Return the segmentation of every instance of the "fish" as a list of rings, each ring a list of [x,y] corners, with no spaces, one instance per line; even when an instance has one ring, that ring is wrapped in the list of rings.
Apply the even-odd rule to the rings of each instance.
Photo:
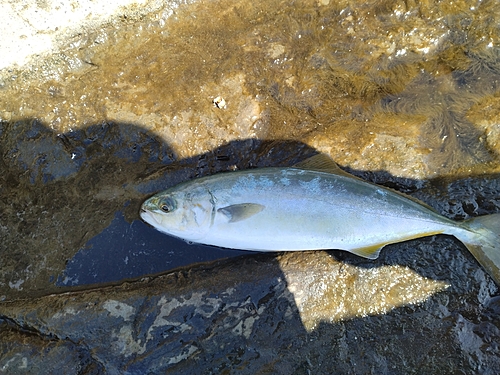
[[[367,182],[340,169],[334,161],[326,155],[319,154],[291,167],[269,167],[219,173],[184,182],[156,194],[145,201],[141,206],[140,215],[144,221],[163,233],[180,238],[191,243],[197,243],[232,249],[262,251],[344,250],[368,259],[377,259],[382,248],[390,244],[440,234],[452,235],[462,242],[494,280],[500,286],[500,213],[492,214],[461,221],[454,221],[443,216],[422,202],[391,189]]]

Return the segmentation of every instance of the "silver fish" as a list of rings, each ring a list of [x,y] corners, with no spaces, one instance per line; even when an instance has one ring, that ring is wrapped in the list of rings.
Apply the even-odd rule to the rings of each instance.
[[[500,214],[488,215],[460,222],[453,221],[438,214],[429,207],[402,194],[361,180],[340,170],[332,160],[322,155],[317,155],[293,167],[283,168],[268,168],[222,173],[185,182],[157,194],[143,203],[140,214],[143,220],[162,232],[193,242],[234,249],[264,251],[291,251],[325,249],[338,249],[345,250],[366,258],[376,259],[384,245],[437,234],[453,235],[465,245],[493,278],[500,283]]]

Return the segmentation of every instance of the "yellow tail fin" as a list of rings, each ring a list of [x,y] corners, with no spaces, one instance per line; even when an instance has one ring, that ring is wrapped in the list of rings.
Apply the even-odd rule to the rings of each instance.
[[[500,287],[500,214],[492,214],[471,219],[464,222],[464,226],[468,231],[456,235],[466,246],[480,264],[492,277]]]

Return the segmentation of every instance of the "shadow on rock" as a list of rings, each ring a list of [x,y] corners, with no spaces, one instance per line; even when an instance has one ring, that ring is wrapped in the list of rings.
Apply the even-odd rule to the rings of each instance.
[[[156,232],[137,219],[140,203],[151,194],[189,179],[228,170],[294,164],[314,154],[314,150],[298,142],[245,140],[232,142],[206,154],[180,160],[169,146],[137,125],[104,123],[66,134],[54,134],[37,121],[24,121],[0,126],[1,167],[2,267],[0,283],[8,287],[0,304],[0,333],[0,368],[6,373],[28,373],[33,370],[57,374],[227,373],[250,374],[260,373],[289,374],[327,373],[332,374],[400,374],[412,372],[455,373],[457,368],[466,373],[496,374],[500,369],[500,359],[497,353],[500,334],[496,285],[480,269],[453,238],[435,237],[393,245],[384,250],[379,260],[369,261],[341,251],[241,255],[242,252],[186,244]],[[109,283],[121,284],[90,288],[88,284]],[[68,292],[29,298],[64,290]]]
[[[139,218],[138,213],[141,202],[155,192],[193,178],[236,168],[241,169],[274,165],[291,165],[314,154],[314,150],[304,144],[288,141],[261,141],[253,139],[231,142],[203,155],[179,160],[169,145],[138,125],[106,122],[64,134],[56,134],[36,120],[28,120],[8,124],[3,122],[0,129],[2,173],[0,177],[2,224],[0,231],[3,246],[0,283],[8,287],[1,299],[43,294],[61,290],[55,287],[84,285],[118,281],[173,269],[177,267],[243,254],[243,252],[187,244],[183,241],[165,236],[146,225]]]
[[[147,277],[133,283],[84,291],[53,295],[29,301],[5,302],[0,308],[4,314],[8,314],[10,325],[22,332],[38,332],[39,342],[27,342],[23,345],[15,345],[10,337],[0,340],[3,356],[0,363],[6,369],[15,371],[22,362],[22,356],[34,357],[33,362],[47,361],[46,370],[52,361],[58,361],[61,365],[54,374],[76,374],[75,369],[90,356],[93,369],[104,368],[107,374],[175,373],[180,374],[203,373],[218,374],[236,371],[245,374],[263,373],[280,367],[279,373],[292,373],[297,362],[296,351],[307,342],[306,334],[276,259],[270,255],[258,255],[237,260],[231,259],[155,277]],[[79,343],[77,349],[82,351],[80,359],[69,358],[67,362],[61,357],[73,343]],[[45,346],[45,351],[33,350]]]

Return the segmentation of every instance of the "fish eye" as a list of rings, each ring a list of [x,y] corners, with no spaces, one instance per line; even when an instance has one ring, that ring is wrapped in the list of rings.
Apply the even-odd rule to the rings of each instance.
[[[174,200],[168,197],[167,198],[163,198],[159,203],[159,207],[163,212],[168,213],[174,210],[175,208],[175,204]]]

